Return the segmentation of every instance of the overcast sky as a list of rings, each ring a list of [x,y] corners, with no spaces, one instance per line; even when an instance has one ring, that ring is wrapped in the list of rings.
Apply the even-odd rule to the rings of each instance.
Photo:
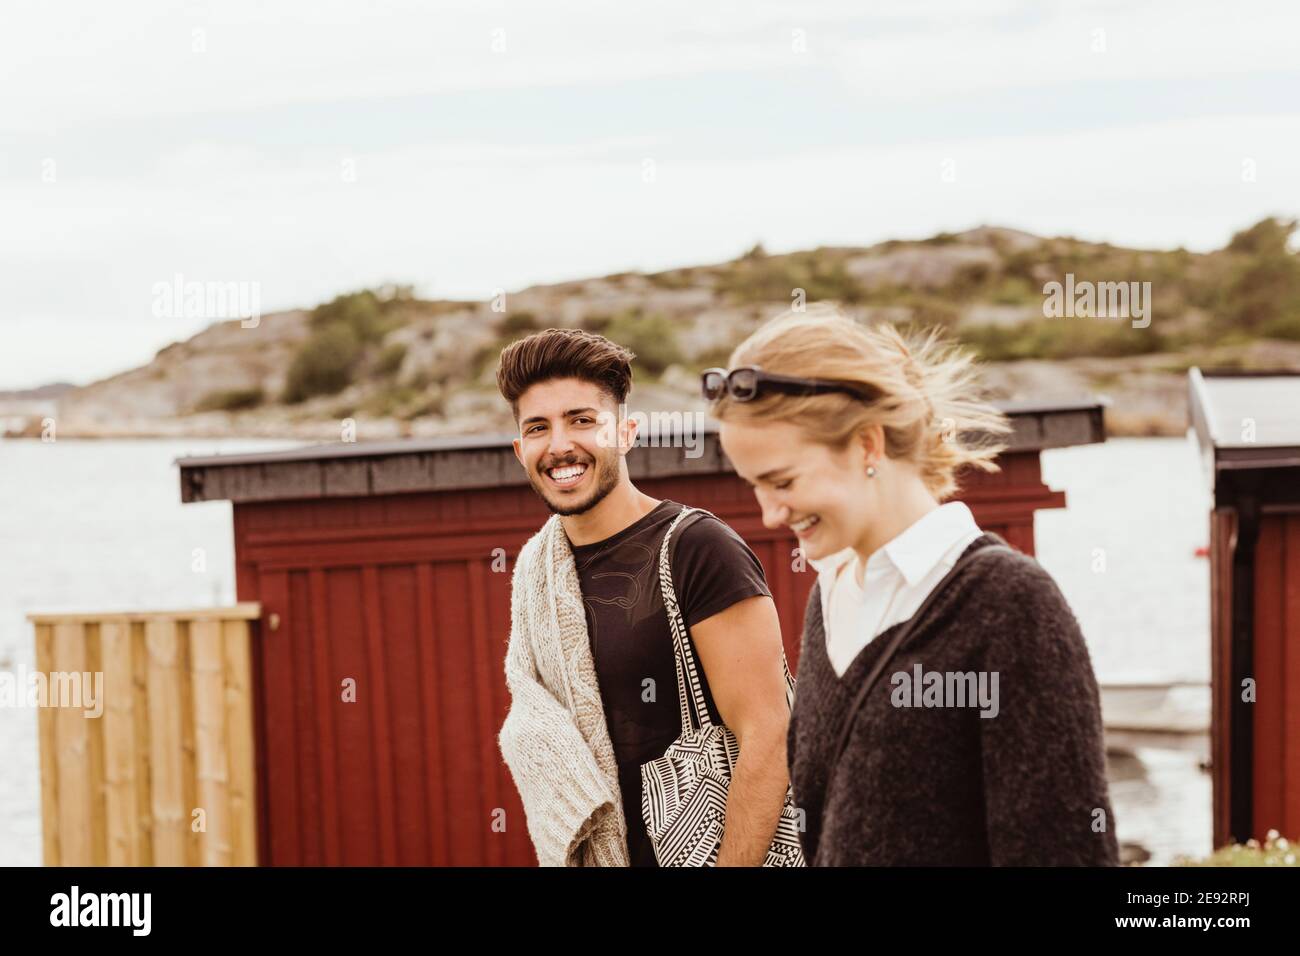
[[[1289,2],[800,2],[504,3],[34,2],[6,1],[0,11],[0,389],[92,380],[148,361],[159,347],[197,332],[208,321],[153,315],[154,284],[173,280],[258,283],[262,312],[312,305],[341,292],[390,280],[413,284],[424,297],[489,298],[497,288],[730,259],[760,239],[770,251],[917,237],[989,223],[1142,247],[1212,249],[1265,214],[1300,215],[1300,5]]]

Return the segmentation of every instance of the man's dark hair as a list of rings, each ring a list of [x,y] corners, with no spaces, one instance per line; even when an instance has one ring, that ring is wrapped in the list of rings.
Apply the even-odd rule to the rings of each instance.
[[[512,343],[502,351],[497,376],[497,383],[502,394],[510,404],[517,420],[519,397],[534,384],[552,379],[575,378],[597,385],[620,405],[625,401],[632,382],[631,362],[635,356],[631,351],[597,334],[577,329],[561,329],[549,328]]]

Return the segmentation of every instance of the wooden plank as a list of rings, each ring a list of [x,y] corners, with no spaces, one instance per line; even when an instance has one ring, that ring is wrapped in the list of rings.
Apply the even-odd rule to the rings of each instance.
[[[131,683],[134,737],[135,813],[137,824],[137,865],[154,866],[154,823],[152,813],[152,779],[150,743],[150,718],[148,706],[148,657],[146,645],[146,627],[144,621],[134,621],[128,626],[131,651]]]
[[[136,736],[132,647],[129,622],[108,619],[100,625],[101,657],[104,676],[104,703],[103,718],[105,807],[107,831],[107,856],[109,866],[141,866],[139,855],[139,821],[137,813]]]
[[[437,656],[440,681],[436,689],[443,722],[439,729],[445,745],[444,786],[446,790],[451,844],[450,866],[481,865],[486,861],[487,818],[482,815],[472,826],[461,823],[470,813],[487,814],[496,808],[487,806],[478,782],[483,744],[477,738],[475,684],[473,680],[475,650],[464,636],[471,630],[470,611],[464,597],[469,591],[466,568],[457,562],[433,566],[434,606],[438,615],[436,639],[433,646]],[[523,822],[512,816],[507,825],[512,828]]]
[[[198,804],[196,751],[190,634],[190,621],[176,620],[176,644],[180,706],[181,733],[180,737],[181,761],[182,806],[184,812],[185,858],[183,866],[202,866],[202,846],[205,834],[196,829],[196,817],[194,812]]]
[[[1263,841],[1268,830],[1281,828],[1284,799],[1281,771],[1284,763],[1284,741],[1282,733],[1285,694],[1283,613],[1285,551],[1282,537],[1283,517],[1265,516],[1261,519],[1254,560],[1254,676],[1256,683],[1256,702],[1248,708],[1254,719],[1254,751],[1252,756],[1253,798],[1252,836]]]
[[[1230,769],[1232,756],[1231,731],[1233,692],[1231,681],[1230,653],[1232,637],[1232,544],[1236,517],[1228,509],[1216,509],[1210,517],[1211,676],[1212,698],[1211,741],[1212,814],[1213,824],[1212,845],[1217,848],[1231,841]]]
[[[41,787],[41,811],[44,866],[61,866],[58,819],[59,815],[59,787],[57,751],[56,711],[48,706],[39,706],[37,715],[38,723]],[[38,673],[48,675],[53,668],[53,626],[49,624],[37,624],[35,628],[35,662]]]
[[[420,684],[421,661],[418,644],[417,605],[417,577],[413,566],[380,569],[379,593],[382,622],[385,638],[385,693],[390,700],[404,703],[390,712],[395,783],[393,812],[398,826],[398,866],[430,865],[430,830],[435,821],[429,797],[425,790],[427,752],[421,718],[421,699],[429,691]]]
[[[86,660],[84,628],[80,622],[62,622],[54,625],[52,668],[48,671],[50,700],[46,704],[54,709],[57,744],[56,759],[59,782],[58,823],[60,838],[60,864],[68,866],[95,866],[90,836],[93,823],[92,783],[89,777],[89,725],[80,708],[62,705],[60,686],[64,675],[84,673]]]
[[[1300,515],[1289,515],[1285,518],[1284,543],[1285,558],[1283,627],[1285,663],[1285,672],[1282,676],[1285,697],[1282,734],[1284,743],[1284,763],[1281,783],[1285,801],[1279,831],[1291,838],[1300,838]]]
[[[371,740],[376,762],[376,797],[380,813],[380,865],[394,866],[398,864],[396,824],[393,814],[395,780],[392,750],[392,730],[384,677],[385,671],[384,632],[380,615],[378,573],[376,565],[368,564],[361,568],[365,646],[368,653],[368,679],[358,691],[369,695],[371,724]]]
[[[323,850],[323,833],[337,831],[337,822],[327,819],[328,806],[342,807],[344,813],[364,812],[355,795],[348,797],[336,794],[328,801],[322,770],[327,761],[337,760],[342,766],[348,763],[330,752],[329,739],[318,724],[317,715],[321,702],[314,691],[315,674],[319,663],[312,642],[329,642],[341,631],[351,631],[351,623],[340,627],[329,611],[310,608],[305,573],[295,572],[285,576],[285,610],[281,616],[292,625],[280,629],[276,639],[287,644],[291,660],[295,662],[289,675],[292,688],[295,738],[292,773],[299,781],[299,798],[292,808],[300,843],[299,865],[321,866],[327,863]],[[361,604],[351,591],[340,596],[327,587],[330,598],[358,612]],[[359,771],[367,783],[374,778],[366,771]],[[321,636],[321,625],[328,632]]]
[[[326,497],[347,496],[364,496],[371,492],[369,473],[370,463],[367,459],[334,459],[321,462],[320,470],[321,484],[321,494]]]
[[[253,717],[253,705],[251,695],[251,640],[249,623],[244,620],[229,620],[223,623],[224,695],[226,715],[228,758],[230,774],[228,797],[231,820],[231,866],[253,866],[257,865],[256,789]]]
[[[165,617],[151,617],[145,621],[145,640],[148,663],[149,746],[152,775],[152,802],[154,866],[181,866],[186,864],[186,845],[188,841],[188,818],[184,804],[181,675],[176,620]]]
[[[471,624],[471,644],[473,648],[474,676],[476,687],[477,717],[479,729],[477,740],[480,750],[480,776],[486,807],[497,808],[504,806],[496,767],[499,750],[496,741],[498,727],[493,699],[493,685],[499,681],[497,662],[493,660],[493,641],[487,630],[486,618],[488,595],[486,561],[468,561],[468,590]],[[487,865],[500,866],[505,864],[505,841],[491,829],[491,818],[485,817],[474,821],[484,835],[484,851]]]
[[[262,755],[266,772],[259,777],[259,801],[263,815],[259,820],[259,832],[265,833],[265,842],[259,857],[265,865],[298,864],[302,858],[299,808],[308,784],[296,770],[298,719],[294,704],[296,665],[291,643],[291,632],[300,624],[289,611],[288,575],[280,573],[259,574],[260,594],[265,606],[282,616],[279,630],[266,635],[256,648],[260,684],[253,688],[257,705],[261,708],[259,730],[264,745]],[[325,617],[318,621],[312,620],[311,625],[328,631],[329,619]]]
[[[448,832],[452,817],[446,784],[447,768],[443,747],[446,725],[439,712],[441,676],[439,672],[436,651],[437,631],[433,597],[435,588],[431,565],[422,563],[417,566],[417,608],[416,633],[420,656],[422,719],[422,733],[426,748],[426,797],[430,814],[431,854],[430,862],[436,866],[450,865],[451,859]]]
[[[87,738],[87,774],[91,788],[90,801],[92,818],[90,831],[91,855],[95,866],[106,866],[108,862],[108,838],[105,761],[102,710],[102,700],[95,702],[95,696],[103,693],[103,680],[100,623],[85,624],[85,669],[81,676],[81,700],[75,710],[86,724]]]
[[[224,694],[224,656],[221,621],[212,619],[189,622],[190,673],[195,750],[194,754],[196,807],[202,808],[205,830],[198,833],[201,864],[207,866],[227,866],[231,864],[232,854],[227,727]]]
[[[310,623],[310,654],[313,695],[316,704],[315,731],[330,745],[319,747],[320,798],[322,855],[326,866],[337,866],[343,863],[339,832],[340,824],[339,791],[337,778],[338,754],[332,743],[337,739],[334,715],[340,697],[333,667],[328,627],[314,625],[316,621],[324,619],[328,605],[325,575],[321,569],[316,569],[307,573],[307,619]]]

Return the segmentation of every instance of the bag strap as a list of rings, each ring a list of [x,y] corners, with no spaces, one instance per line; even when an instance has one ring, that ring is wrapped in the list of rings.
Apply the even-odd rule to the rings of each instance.
[[[842,724],[831,767],[837,766],[847,742],[848,736],[858,712],[876,681],[898,649],[919,626],[927,612],[950,580],[964,567],[982,555],[993,552],[1019,553],[1005,545],[994,544],[973,551],[965,551],[926,597],[915,613],[897,629],[859,690]]]
[[[707,719],[707,708],[702,698],[695,663],[682,633],[684,624],[672,582],[669,549],[672,533],[692,509],[683,507],[666,532],[661,545],[659,561],[660,585],[674,643],[674,655],[681,725],[681,734],[685,734],[697,726],[692,713],[704,714],[699,726]],[[687,671],[691,672],[688,680]]]
[[[659,561],[660,585],[673,639],[682,733],[712,725],[703,693],[699,669],[688,638],[688,630],[682,616],[673,584],[669,557],[671,536],[678,526],[689,514],[697,513],[716,518],[707,510],[683,506],[665,534],[661,547]],[[795,684],[782,646],[782,661],[787,690],[787,706],[792,710]]]

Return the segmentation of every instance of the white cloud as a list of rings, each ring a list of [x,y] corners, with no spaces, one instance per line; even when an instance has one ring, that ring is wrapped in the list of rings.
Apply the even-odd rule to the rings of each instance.
[[[57,4],[21,3],[8,10],[0,42],[0,131],[38,131],[132,117],[171,116],[461,90],[611,83],[637,78],[832,65],[861,92],[890,99],[959,94],[975,88],[1031,85],[1092,78],[1174,77],[1295,69],[1294,41],[1300,10],[1285,0],[1267,0],[1246,6],[1202,0],[1168,0],[1140,5],[1094,2],[1047,6],[1029,2],[835,2],[702,5],[692,0],[667,0],[640,6],[579,2],[335,2],[269,3],[247,0],[179,5],[163,0],[132,4],[131,13],[90,0]],[[808,31],[808,54],[791,55],[791,30]],[[1106,53],[1093,53],[1094,30],[1104,30]]]
[[[1221,101],[1212,116],[1189,107],[1149,118],[1124,108],[1124,90],[1186,77],[1189,87],[1251,71],[1292,75],[1296,14],[1289,5],[1148,4],[884,3],[811,2],[716,6],[676,0],[641,8],[603,4],[241,3],[145,4],[131,18],[99,4],[22,4],[8,10],[0,42],[0,200],[0,387],[101,375],[149,358],[155,348],[195,330],[149,317],[149,289],[177,272],[209,281],[260,281],[264,310],[310,305],[347,289],[385,280],[414,282],[430,296],[487,297],[493,290],[630,269],[654,269],[730,258],[759,238],[771,249],[865,243],[992,222],[1136,245],[1209,249],[1265,214],[1296,214],[1300,120],[1271,103]],[[733,84],[717,99],[753,115],[709,114],[710,128],[671,124],[678,104],[667,98],[652,118],[619,113],[619,100],[558,130],[539,125],[528,96],[495,98],[486,134],[441,128],[438,115],[418,115],[411,137],[375,138],[359,110],[289,112],[283,128],[266,125],[284,103],[371,104],[437,91],[569,84],[574,93],[608,90],[625,79],[683,77],[707,91],[715,81]],[[841,116],[816,110],[773,151],[761,103],[734,97],[759,70],[768,79],[808,66],[834,68],[860,108]],[[1016,135],[994,135],[977,123],[946,129],[944,107],[975,90],[1003,91],[1072,92],[1071,107],[1015,118]],[[863,147],[855,128],[892,123],[878,147]],[[935,120],[918,129],[901,125],[921,99]],[[55,153],[57,182],[40,183],[40,159]],[[807,30],[809,54],[791,52],[794,28]],[[1093,28],[1106,29],[1106,53],[1090,52]],[[1113,101],[1088,101],[1094,79],[1124,81],[1096,87]],[[492,29],[505,28],[506,53],[491,52]],[[205,29],[206,53],[190,50],[195,28]],[[955,162],[956,182],[940,181],[940,163]],[[1257,181],[1241,181],[1246,159],[1257,164]],[[643,181],[645,158],[655,161],[654,183]]]

